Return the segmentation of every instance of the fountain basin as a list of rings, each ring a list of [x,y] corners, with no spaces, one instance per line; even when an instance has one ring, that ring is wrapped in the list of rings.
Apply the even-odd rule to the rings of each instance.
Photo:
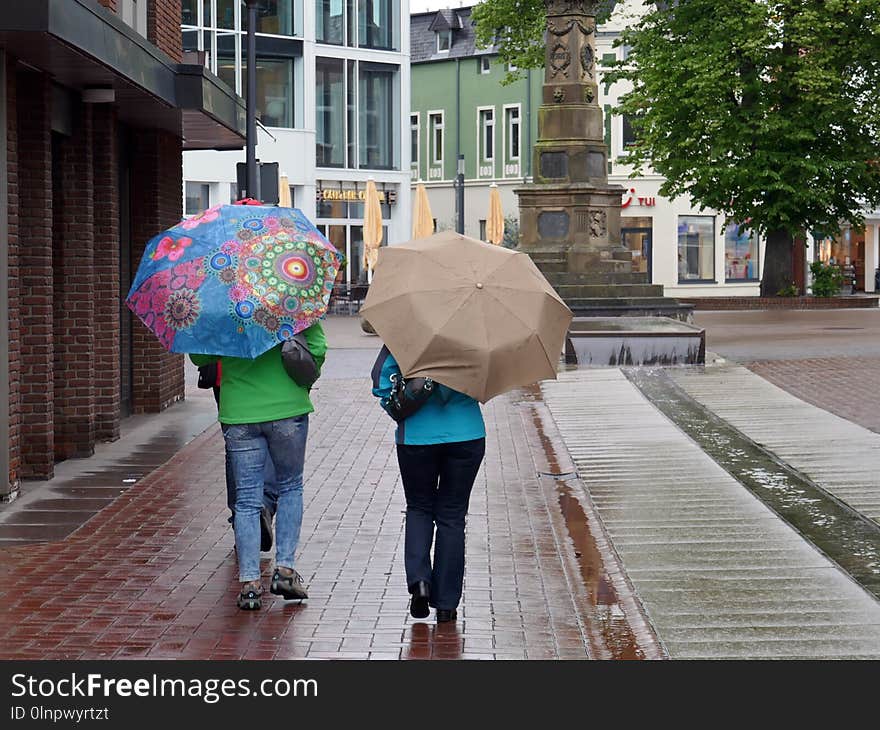
[[[577,317],[572,320],[566,340],[566,362],[581,367],[604,367],[626,365],[673,365],[705,363],[705,330],[696,326],[666,317]]]

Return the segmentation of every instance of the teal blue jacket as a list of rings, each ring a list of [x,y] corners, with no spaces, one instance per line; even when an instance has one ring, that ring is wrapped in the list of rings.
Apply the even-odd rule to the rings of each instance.
[[[437,383],[434,393],[417,412],[398,424],[395,440],[398,445],[420,445],[469,441],[485,437],[485,427],[479,403],[471,397]],[[385,408],[392,391],[391,375],[401,373],[399,366],[387,347],[383,347],[373,368],[372,375],[373,386],[372,393],[380,399],[380,404]]]

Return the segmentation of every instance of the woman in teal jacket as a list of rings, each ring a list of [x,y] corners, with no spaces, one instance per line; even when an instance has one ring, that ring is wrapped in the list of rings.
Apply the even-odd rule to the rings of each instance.
[[[465,550],[465,523],[471,490],[485,452],[485,428],[479,404],[473,398],[436,383],[434,392],[417,411],[399,423],[396,432],[397,453],[407,506],[405,532],[405,567],[408,589],[412,596],[410,611],[415,618],[428,617],[430,605],[435,608],[437,623],[455,621],[463,585]],[[373,392],[386,410],[392,391],[392,377],[401,377],[400,368],[387,347],[383,347],[372,370]],[[431,559],[431,544],[435,542],[433,565]]]

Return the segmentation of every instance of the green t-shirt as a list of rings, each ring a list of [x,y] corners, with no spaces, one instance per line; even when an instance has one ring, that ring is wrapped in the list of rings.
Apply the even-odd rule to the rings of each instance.
[[[315,411],[308,390],[298,385],[287,374],[281,361],[281,344],[258,357],[251,359],[205,355],[190,355],[191,362],[199,366],[219,360],[221,364],[221,377],[219,421],[224,424],[260,423],[294,417]],[[323,365],[327,348],[326,338],[321,323],[317,322],[304,331],[307,344],[319,368]]]

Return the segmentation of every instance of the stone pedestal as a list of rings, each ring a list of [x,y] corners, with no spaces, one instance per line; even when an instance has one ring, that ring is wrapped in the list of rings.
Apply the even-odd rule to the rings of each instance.
[[[596,0],[545,0],[547,15],[545,69],[542,105],[538,112],[538,138],[533,151],[534,184],[516,189],[520,207],[520,249],[530,254],[541,270],[576,314],[589,314],[591,309],[604,313],[666,315],[688,320],[692,308],[664,298],[662,286],[648,284],[647,275],[632,272],[632,254],[621,243],[620,205],[624,188],[607,183],[608,152],[604,139],[603,113],[598,104],[594,40]]]

